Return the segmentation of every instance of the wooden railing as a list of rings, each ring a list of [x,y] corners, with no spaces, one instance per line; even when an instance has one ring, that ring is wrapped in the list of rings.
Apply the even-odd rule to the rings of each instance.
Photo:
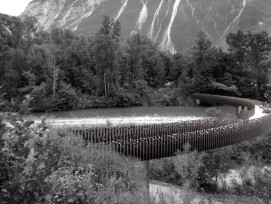
[[[234,107],[242,106],[242,108],[247,107],[248,109],[248,117],[250,117],[254,115],[255,113],[255,105],[261,103],[260,101],[253,100],[244,98],[234,97],[225,96],[217,95],[203,94],[197,93],[195,93],[190,96],[196,100],[205,101],[211,103],[216,103],[225,105],[236,106]]]

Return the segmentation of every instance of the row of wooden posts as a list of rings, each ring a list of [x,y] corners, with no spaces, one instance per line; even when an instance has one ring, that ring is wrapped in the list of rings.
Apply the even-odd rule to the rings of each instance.
[[[87,141],[93,144],[98,144],[113,151],[116,151],[127,156],[136,157],[142,160],[148,160],[174,156],[179,151],[184,151],[184,144],[189,144],[192,150],[196,150],[200,151],[213,149],[242,142],[267,132],[271,129],[271,116],[268,115],[261,118],[257,119],[234,122],[228,119],[215,119],[211,118],[192,121],[187,121],[172,123],[158,124],[137,126],[102,128],[96,128],[81,130],[73,130],[75,137],[82,137]]]

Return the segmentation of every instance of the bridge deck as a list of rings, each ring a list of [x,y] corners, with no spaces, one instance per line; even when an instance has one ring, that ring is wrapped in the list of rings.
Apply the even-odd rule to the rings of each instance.
[[[81,136],[90,142],[102,145],[107,148],[117,151],[125,155],[139,158],[142,160],[148,160],[174,156],[177,151],[183,151],[184,145],[188,143],[191,147],[191,149],[196,149],[200,151],[208,150],[217,148],[242,142],[263,134],[267,132],[271,129],[271,114],[263,117],[251,120],[246,120],[239,122],[233,122],[227,119],[205,119],[193,121],[185,121],[176,123],[147,125],[140,126],[122,127],[104,128],[81,130],[75,130],[74,132],[76,136]],[[239,105],[249,107],[250,115],[251,117],[255,112],[255,105],[261,104],[261,102],[249,99],[244,99],[233,97],[227,97],[225,102],[225,96],[217,96],[201,94],[192,95],[195,99],[206,100],[214,102],[220,102],[224,100],[225,104],[237,106]]]

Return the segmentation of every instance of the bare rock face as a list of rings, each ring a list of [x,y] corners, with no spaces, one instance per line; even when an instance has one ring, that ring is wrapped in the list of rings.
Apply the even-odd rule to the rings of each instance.
[[[271,33],[271,0],[33,0],[20,16],[29,15],[36,17],[43,29],[48,30],[55,26],[71,30],[78,34],[88,34],[92,35],[96,33],[101,24],[103,15],[107,15],[112,19],[121,21],[122,35],[124,38],[130,36],[133,32],[138,31],[152,39],[159,47],[162,51],[168,51],[172,53],[183,52],[191,47],[197,33],[201,31],[205,32],[215,45],[225,46],[225,37],[230,32],[234,32],[240,29],[244,31],[248,30],[255,31],[265,30]]]

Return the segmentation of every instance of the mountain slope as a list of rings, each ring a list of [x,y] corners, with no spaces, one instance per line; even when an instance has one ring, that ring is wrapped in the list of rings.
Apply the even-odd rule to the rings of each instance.
[[[27,7],[21,16],[30,15],[36,17],[42,27],[46,30],[50,30],[54,25],[65,29],[69,29],[79,34],[95,34],[100,26],[104,14],[115,20],[120,20],[122,27],[122,37],[128,37],[132,33],[139,30],[142,34],[147,36],[157,43],[161,50],[172,52],[182,52],[191,46],[197,32],[202,31],[206,33],[215,45],[219,45],[223,46],[225,43],[225,36],[230,32],[234,32],[239,29],[256,31],[265,30],[271,33],[271,0],[33,0]]]

